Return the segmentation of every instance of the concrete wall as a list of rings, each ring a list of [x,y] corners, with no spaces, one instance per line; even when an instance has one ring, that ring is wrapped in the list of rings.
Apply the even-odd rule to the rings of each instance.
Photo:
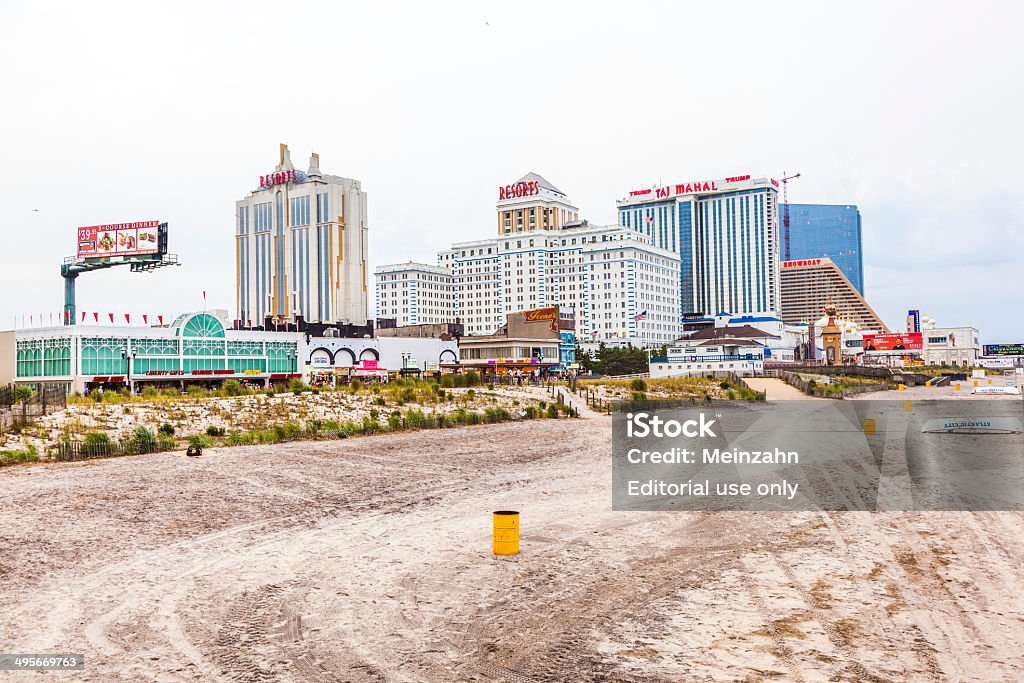
[[[310,367],[349,367],[364,359],[377,359],[382,368],[389,370],[402,370],[403,354],[408,354],[410,358],[415,359],[420,370],[426,370],[426,363],[439,363],[443,354],[445,362],[452,362],[458,358],[458,348],[456,342],[430,338],[417,338],[391,337],[368,339],[324,338],[311,338],[306,347],[305,364]],[[322,359],[323,351],[327,351],[334,360],[330,365],[317,364],[312,366],[311,359],[315,356]]]
[[[16,346],[15,333],[13,330],[0,332],[0,385],[11,383],[15,379],[16,365]]]
[[[678,361],[661,363],[650,363],[650,378],[662,378],[696,376],[702,376],[709,373],[718,372],[732,372],[738,375],[748,375],[761,374],[763,370],[763,361],[737,360],[733,361],[703,361],[694,363]],[[714,365],[713,369],[708,369],[707,365]]]

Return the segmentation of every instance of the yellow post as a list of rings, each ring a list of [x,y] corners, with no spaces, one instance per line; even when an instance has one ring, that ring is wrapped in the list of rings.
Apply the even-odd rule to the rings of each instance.
[[[960,383],[957,383],[954,385],[955,391],[960,391],[961,386]]]
[[[902,392],[903,391],[905,390],[905,385],[901,383],[901,384],[898,385],[898,391]]]
[[[973,380],[973,385],[974,387],[978,387],[979,385],[978,380]]]
[[[931,381],[929,380],[925,383],[926,388],[930,388],[931,386]]]
[[[871,418],[866,418],[864,422],[864,434],[867,435],[872,436],[876,434],[876,420]]]
[[[912,401],[908,400],[907,399],[904,403],[904,408],[906,412],[911,412],[912,410]]]
[[[498,555],[513,555],[519,553],[519,511],[494,511],[493,516],[493,554]]]
[[[990,379],[988,379],[987,382],[988,385],[991,385],[992,384],[992,380]]]

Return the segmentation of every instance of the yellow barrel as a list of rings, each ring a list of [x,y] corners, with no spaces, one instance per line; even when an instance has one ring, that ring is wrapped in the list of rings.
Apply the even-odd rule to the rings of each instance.
[[[930,388],[931,386],[931,382],[929,379],[925,384],[926,388]]]
[[[871,418],[865,418],[864,423],[863,430],[865,435],[871,436],[876,435],[876,420]]]
[[[898,391],[902,392],[903,391],[905,390],[905,385],[901,383],[902,384],[898,384]]]
[[[955,385],[955,389],[956,391],[960,391],[960,387],[961,387],[960,383],[956,383]]]
[[[498,555],[514,555],[519,553],[519,511],[494,511],[493,516],[493,554]]]

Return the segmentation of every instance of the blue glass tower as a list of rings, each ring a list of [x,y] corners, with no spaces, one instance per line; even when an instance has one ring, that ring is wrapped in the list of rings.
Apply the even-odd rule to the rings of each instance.
[[[828,257],[834,262],[862,296],[864,295],[861,219],[857,205],[836,205],[790,204],[790,260],[821,258]]]

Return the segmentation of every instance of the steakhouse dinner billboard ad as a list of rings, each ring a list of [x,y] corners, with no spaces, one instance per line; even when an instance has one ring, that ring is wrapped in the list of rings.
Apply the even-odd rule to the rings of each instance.
[[[158,221],[142,221],[138,222],[82,227],[78,227],[78,246],[77,253],[79,258],[89,258],[119,256],[149,255],[158,253]]]
[[[910,332],[906,333],[884,334],[863,334],[863,347],[865,352],[878,351],[890,351],[919,350],[923,349],[922,332]]]

